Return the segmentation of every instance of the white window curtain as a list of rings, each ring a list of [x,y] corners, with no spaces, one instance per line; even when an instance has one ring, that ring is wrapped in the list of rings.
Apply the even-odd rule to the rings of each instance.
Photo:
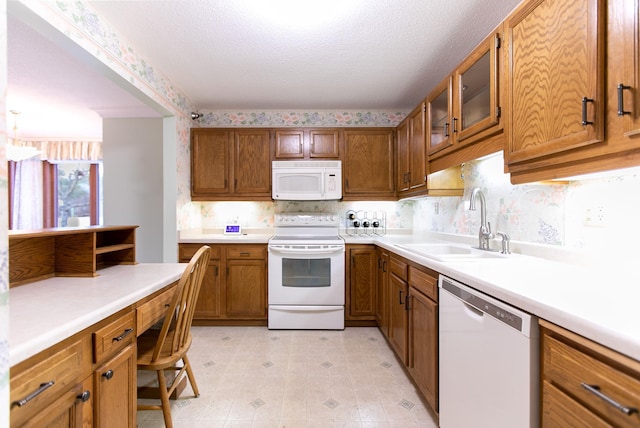
[[[50,162],[73,160],[71,161],[85,161],[94,162],[102,160],[102,143],[97,141],[30,141],[14,140],[9,137],[9,144],[18,151],[22,151],[33,150],[32,155],[39,155],[40,160],[47,160]]]
[[[13,198],[14,206],[12,212],[13,219],[12,220],[13,228],[22,230],[39,229],[43,227],[43,172],[42,161],[36,158],[16,162],[15,173],[15,184],[13,192]]]

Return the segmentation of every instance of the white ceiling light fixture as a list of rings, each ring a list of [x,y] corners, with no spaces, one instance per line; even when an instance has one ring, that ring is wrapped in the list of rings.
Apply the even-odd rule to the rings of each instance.
[[[25,160],[30,159],[41,154],[41,151],[34,147],[17,145],[9,143],[6,146],[6,154],[7,160],[13,161],[17,162]],[[18,134],[18,130],[17,119],[21,112],[16,110],[10,110],[9,112],[13,115],[14,119],[13,134],[12,139],[15,144],[19,142]]]

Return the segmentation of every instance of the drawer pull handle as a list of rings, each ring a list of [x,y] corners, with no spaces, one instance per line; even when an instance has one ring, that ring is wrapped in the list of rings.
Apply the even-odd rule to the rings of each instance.
[[[38,389],[28,395],[24,398],[20,400],[12,402],[12,405],[22,407],[29,403],[32,400],[42,393],[47,389],[51,387],[56,383],[52,380],[45,383],[41,383]]]
[[[133,328],[129,328],[125,330],[124,330],[123,334],[120,335],[112,339],[112,342],[118,342],[123,340],[123,339],[134,331]]]
[[[112,378],[114,374],[113,370],[109,370],[102,374],[102,375],[105,379],[110,380]]]
[[[618,106],[618,110],[617,112],[618,116],[622,116],[631,114],[631,112],[627,111],[624,110],[624,101],[623,97],[624,95],[623,90],[627,90],[632,88],[629,86],[624,85],[621,83],[617,85]]]
[[[86,402],[90,399],[91,395],[89,390],[87,390],[78,395],[77,398],[78,399],[82,402],[84,403]]]
[[[590,385],[583,382],[580,384],[583,388],[590,392],[619,410],[623,413],[627,415],[631,415],[634,413],[638,413],[638,409],[631,407],[627,407],[620,404],[613,399],[599,391],[600,387],[596,385]]]
[[[590,99],[586,97],[582,97],[582,119],[581,123],[583,126],[592,125],[595,123],[592,121],[588,121],[587,118],[587,103],[594,103],[594,99]]]
[[[250,253],[248,252],[240,252],[240,256],[250,256]]]

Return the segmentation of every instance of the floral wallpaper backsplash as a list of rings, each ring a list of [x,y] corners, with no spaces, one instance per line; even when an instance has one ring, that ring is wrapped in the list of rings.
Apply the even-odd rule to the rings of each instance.
[[[637,214],[628,200],[640,194],[640,168],[616,171],[601,175],[554,183],[552,182],[512,185],[509,180],[509,175],[504,173],[502,152],[484,159],[466,163],[463,169],[465,192],[463,197],[424,198],[415,202],[413,230],[432,231],[476,236],[480,225],[480,211],[468,211],[469,198],[473,188],[480,187],[486,196],[487,216],[493,232],[500,231],[507,233],[512,240],[541,244],[546,244],[596,252],[625,252],[640,241],[640,228],[631,226],[637,221]],[[632,253],[639,252],[633,248]]]
[[[235,126],[250,127],[290,127],[294,126],[343,127],[359,126],[396,127],[406,116],[408,111],[391,112],[387,111],[336,111],[330,110],[300,111],[271,110],[273,111],[216,111],[200,112],[201,116],[193,126],[208,127],[231,127]]]
[[[317,212],[334,213],[340,216],[342,228],[346,226],[346,213],[351,210],[355,211],[376,212],[385,212],[386,229],[411,229],[413,216],[413,202],[387,202],[376,201],[368,202],[364,201],[352,202],[328,201],[267,201],[263,202],[201,202],[202,229],[215,229],[223,227],[226,223],[237,223],[246,228],[272,228],[274,224],[274,218],[276,214],[284,212]]]

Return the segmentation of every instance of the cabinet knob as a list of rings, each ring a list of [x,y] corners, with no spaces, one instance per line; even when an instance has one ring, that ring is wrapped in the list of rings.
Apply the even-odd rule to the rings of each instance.
[[[107,378],[105,379],[109,380],[113,377],[114,373],[113,370],[109,370],[102,374],[102,377]]]
[[[91,396],[90,391],[86,390],[77,396],[77,399],[84,403],[88,401],[89,400]]]

